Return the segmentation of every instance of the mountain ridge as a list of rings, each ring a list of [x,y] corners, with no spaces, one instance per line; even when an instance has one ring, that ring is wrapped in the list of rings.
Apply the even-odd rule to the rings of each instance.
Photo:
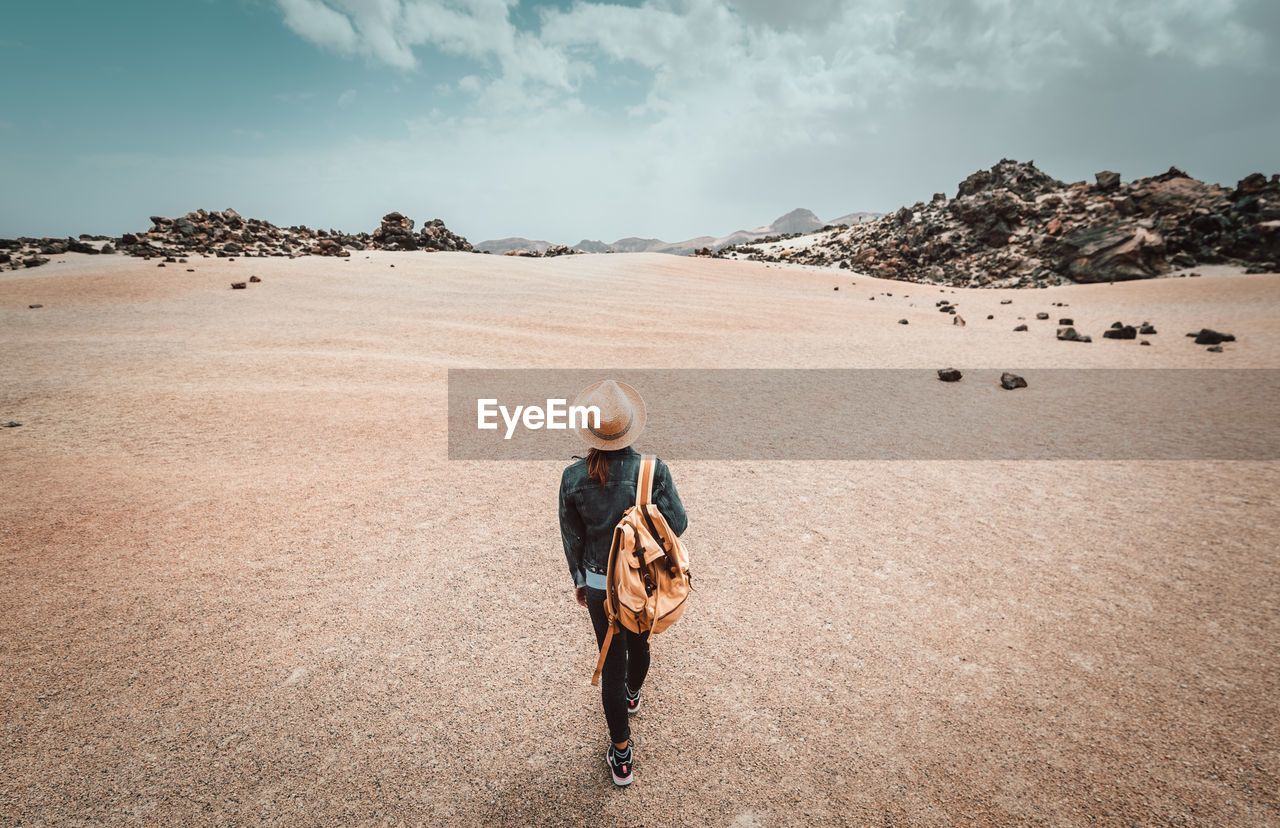
[[[777,235],[813,232],[825,226],[860,223],[879,217],[883,214],[863,211],[850,213],[825,223],[808,208],[796,208],[778,217],[769,224],[751,229],[741,229],[724,236],[699,236],[675,242],[668,242],[661,239],[630,236],[618,239],[611,243],[585,238],[572,246],[574,250],[591,253],[622,252],[657,252],[678,255],[689,255],[700,249],[718,250],[729,245],[746,243]],[[483,241],[474,245],[475,249],[488,253],[503,254],[513,251],[533,251],[544,253],[553,243],[545,240],[520,237],[508,237]]]

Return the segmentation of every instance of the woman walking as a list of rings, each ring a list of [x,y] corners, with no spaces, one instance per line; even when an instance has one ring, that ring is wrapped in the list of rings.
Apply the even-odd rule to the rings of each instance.
[[[598,424],[593,420],[577,431],[590,447],[585,460],[579,459],[564,470],[559,493],[559,515],[564,549],[574,584],[576,602],[589,611],[599,648],[603,644],[609,624],[605,605],[608,560],[614,529],[629,506],[635,505],[637,477],[642,457],[631,446],[645,425],[646,411],[640,395],[630,386],[609,379],[586,388],[574,402],[575,406],[595,406],[600,412]],[[624,628],[615,634],[604,663],[601,696],[610,739],[606,757],[615,784],[626,786],[633,780],[634,751],[631,743],[628,715],[639,710],[640,692],[650,664],[648,633],[638,634]],[[652,500],[677,536],[684,533],[688,519],[666,464],[659,459],[655,463]]]

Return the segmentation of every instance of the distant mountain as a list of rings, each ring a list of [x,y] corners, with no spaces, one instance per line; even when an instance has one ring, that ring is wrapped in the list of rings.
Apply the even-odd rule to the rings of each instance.
[[[701,236],[677,242],[669,242],[654,238],[627,237],[608,243],[598,240],[582,239],[573,249],[593,253],[616,252],[656,252],[687,256],[698,249],[709,248],[716,250],[734,244],[741,244],[776,235],[814,232],[825,226],[839,224],[854,224],[877,218],[882,214],[865,212],[851,213],[826,223],[809,209],[797,208],[776,219],[770,224],[749,230],[740,230],[723,237]],[[551,244],[546,241],[512,237],[504,239],[483,241],[474,246],[478,250],[498,254],[514,250],[544,252]]]
[[[808,233],[819,229],[825,224],[811,211],[804,208],[797,208],[775,220],[768,228],[775,233]]]
[[[551,246],[550,242],[542,240],[532,240],[520,237],[509,237],[502,239],[484,241],[474,245],[475,249],[486,253],[503,254],[509,251],[536,251],[540,253],[544,252]]]

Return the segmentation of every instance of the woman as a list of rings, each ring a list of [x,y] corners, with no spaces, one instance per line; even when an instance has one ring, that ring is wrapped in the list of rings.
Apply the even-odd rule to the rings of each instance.
[[[588,610],[600,648],[609,626],[605,608],[605,580],[613,531],[626,510],[636,502],[636,483],[642,456],[630,447],[645,426],[646,414],[643,401],[633,387],[609,379],[586,388],[574,402],[574,406],[595,406],[600,412],[598,423],[593,419],[577,431],[590,447],[586,460],[579,459],[564,470],[559,495],[559,513],[563,544],[578,603]],[[625,629],[616,633],[605,660],[601,684],[602,701],[611,741],[606,757],[614,782],[620,786],[629,785],[633,777],[634,751],[631,744],[628,714],[638,711],[641,689],[650,664],[648,633],[640,635]],[[677,536],[687,528],[687,516],[667,467],[659,458],[655,464],[652,500]]]

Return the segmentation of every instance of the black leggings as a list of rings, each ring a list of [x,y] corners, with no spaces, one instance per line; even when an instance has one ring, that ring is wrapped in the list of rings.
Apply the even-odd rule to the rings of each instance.
[[[647,633],[637,635],[624,627],[614,634],[604,665],[601,682],[602,701],[611,739],[615,744],[628,741],[630,734],[625,698],[625,686],[634,692],[640,690],[649,669],[650,655]],[[609,626],[604,606],[606,595],[605,591],[587,587],[586,592],[587,605],[596,636],[598,649],[602,645]]]

